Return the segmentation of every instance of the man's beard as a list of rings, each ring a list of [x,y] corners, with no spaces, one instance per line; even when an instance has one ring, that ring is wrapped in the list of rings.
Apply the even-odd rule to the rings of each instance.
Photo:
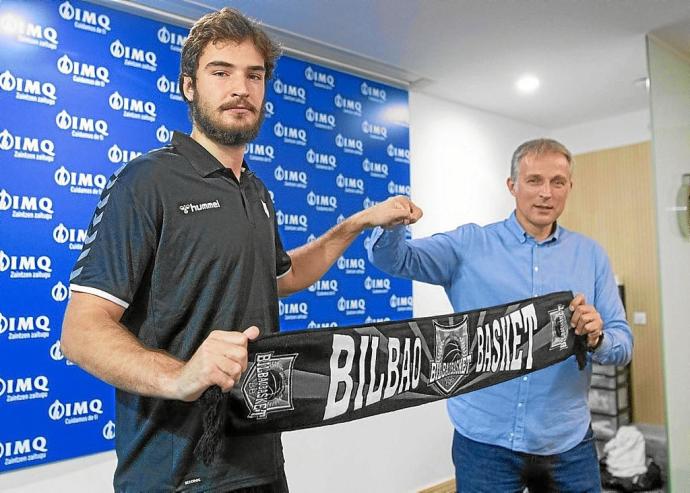
[[[265,116],[265,111],[263,103],[259,111],[257,120],[253,125],[238,127],[240,126],[224,125],[220,124],[212,118],[211,112],[200,104],[196,93],[190,104],[191,115],[194,123],[199,129],[204,134],[210,139],[219,144],[227,146],[241,146],[250,142],[256,138],[259,132]],[[243,102],[243,106],[249,106],[249,102]],[[221,105],[221,109],[225,109]]]

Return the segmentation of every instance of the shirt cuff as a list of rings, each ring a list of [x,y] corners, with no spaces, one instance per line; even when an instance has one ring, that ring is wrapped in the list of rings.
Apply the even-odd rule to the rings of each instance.
[[[371,250],[376,250],[387,247],[391,245],[397,244],[405,240],[405,225],[399,225],[389,229],[384,229],[380,227],[376,227],[373,231],[370,237]]]
[[[94,295],[116,304],[120,306],[125,309],[129,308],[129,303],[105,291],[96,288],[74,284],[70,284],[70,292],[81,292]]]
[[[613,345],[613,339],[607,335],[603,337],[600,346],[594,350],[592,354],[598,356],[606,354],[611,350]]]

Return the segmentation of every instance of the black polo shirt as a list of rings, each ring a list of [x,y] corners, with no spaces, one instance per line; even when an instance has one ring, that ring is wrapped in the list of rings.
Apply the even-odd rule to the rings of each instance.
[[[264,184],[244,165],[240,181],[192,138],[176,132],[171,145],[140,156],[116,172],[105,187],[87,234],[87,238],[70,280],[72,290],[96,294],[126,308],[121,322],[148,347],[162,350],[187,361],[213,329],[242,330],[256,324],[264,335],[278,331],[277,277],[288,272],[291,264],[279,237],[272,201]],[[202,408],[196,404],[143,397],[116,390],[116,446],[118,461],[114,482],[116,491],[223,491],[273,481],[282,468],[283,458],[279,435],[224,438],[222,451],[210,468],[195,460],[191,453],[202,430]]]

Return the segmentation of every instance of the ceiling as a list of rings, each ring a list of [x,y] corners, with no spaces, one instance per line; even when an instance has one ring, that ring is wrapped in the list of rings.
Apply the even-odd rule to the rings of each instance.
[[[263,22],[286,47],[334,60],[410,83],[412,89],[465,105],[550,129],[555,129],[647,108],[648,96],[643,84],[634,83],[647,76],[645,33],[690,19],[690,0],[234,0],[114,0],[120,4],[141,4],[194,20],[207,11],[230,5]],[[514,88],[515,79],[528,72],[541,80],[541,88],[532,95],[521,95]]]

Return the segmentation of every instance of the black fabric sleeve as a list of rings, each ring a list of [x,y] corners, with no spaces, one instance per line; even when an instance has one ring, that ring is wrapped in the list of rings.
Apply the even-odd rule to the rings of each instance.
[[[114,302],[125,308],[129,306],[155,253],[157,241],[157,231],[156,224],[151,215],[140,203],[131,191],[128,180],[118,179],[116,172],[103,190],[95,211],[80,255],[70,276],[70,287],[72,291],[91,293]]]

